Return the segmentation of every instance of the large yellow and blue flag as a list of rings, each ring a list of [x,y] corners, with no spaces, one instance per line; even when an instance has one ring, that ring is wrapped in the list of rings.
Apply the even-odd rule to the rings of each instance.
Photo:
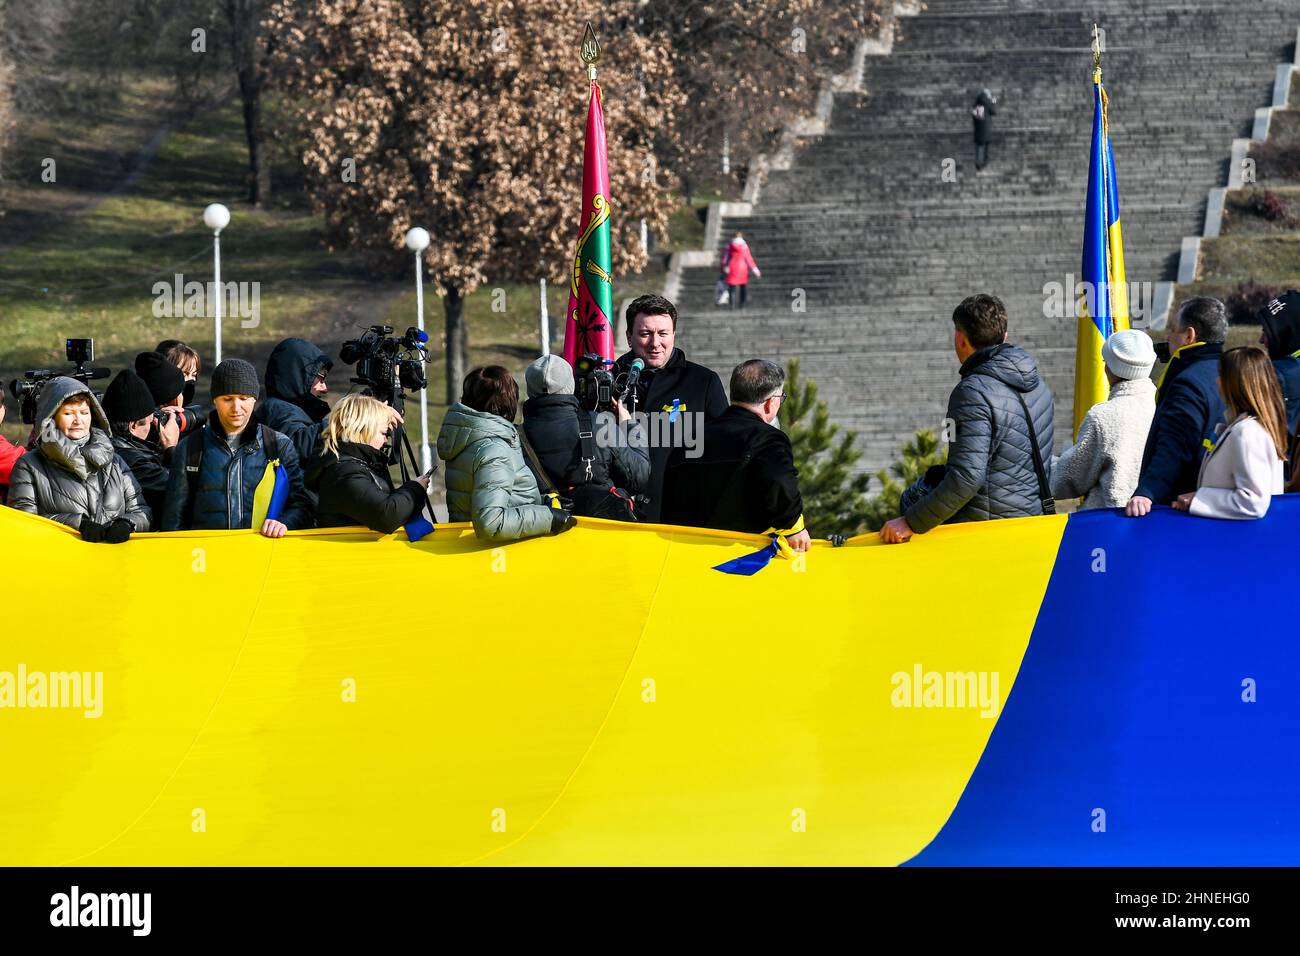
[[[1117,185],[1108,127],[1108,99],[1101,81],[1101,71],[1098,65],[1094,71],[1094,117],[1085,218],[1082,265],[1084,289],[1079,298],[1073,426],[1075,435],[1089,408],[1108,397],[1109,390],[1100,349],[1112,332],[1129,328],[1129,311]]]

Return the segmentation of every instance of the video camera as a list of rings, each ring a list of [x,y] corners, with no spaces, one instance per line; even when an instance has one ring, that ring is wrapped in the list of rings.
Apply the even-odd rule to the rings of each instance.
[[[64,376],[73,378],[88,386],[91,380],[109,377],[112,372],[106,368],[87,368],[87,363],[94,361],[93,338],[68,338],[66,342],[65,352],[67,360],[75,366],[71,373],[48,369],[29,370],[24,372],[24,378],[11,380],[9,391],[19,403],[22,423],[30,425],[35,424],[40,392],[44,385],[52,379]],[[101,398],[100,393],[94,393],[97,399]]]
[[[584,353],[575,364],[575,393],[581,405],[590,412],[611,408],[615,402],[621,399],[624,390],[612,371],[613,363],[593,353]]]
[[[355,374],[351,381],[362,386],[374,397],[395,407],[400,401],[402,390],[416,391],[427,387],[427,378],[424,371],[428,334],[415,327],[409,327],[401,338],[392,337],[393,327],[385,325],[373,325],[366,330],[361,337],[343,342],[339,356],[346,365],[355,365]]]

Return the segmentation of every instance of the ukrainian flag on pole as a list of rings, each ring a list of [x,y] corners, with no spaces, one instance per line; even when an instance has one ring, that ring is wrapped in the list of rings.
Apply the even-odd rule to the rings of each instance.
[[[1129,328],[1129,312],[1117,186],[1108,128],[1108,99],[1101,82],[1100,45],[1094,26],[1094,117],[1084,229],[1082,277],[1086,289],[1079,299],[1073,424],[1075,435],[1087,411],[1095,404],[1107,399],[1109,391],[1100,349],[1112,332]]]

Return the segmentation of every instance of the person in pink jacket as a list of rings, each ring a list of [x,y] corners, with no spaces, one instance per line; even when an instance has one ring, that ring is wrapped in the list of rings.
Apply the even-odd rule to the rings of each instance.
[[[1219,388],[1225,402],[1227,422],[1218,424],[1214,443],[1205,454],[1199,474],[1197,491],[1180,495],[1171,506],[1197,516],[1233,519],[1264,518],[1273,495],[1283,493],[1283,467],[1288,444],[1285,408],[1277,376],[1266,353],[1254,347],[1244,347],[1224,351],[1220,363]]]
[[[730,305],[733,309],[744,308],[749,274],[752,270],[755,277],[761,277],[761,273],[756,264],[747,244],[739,230],[724,252],[721,265],[728,288]]]

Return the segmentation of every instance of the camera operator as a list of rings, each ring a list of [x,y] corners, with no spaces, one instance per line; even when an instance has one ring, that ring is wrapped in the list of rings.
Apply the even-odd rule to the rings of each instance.
[[[137,373],[125,368],[113,380],[105,392],[102,405],[111,425],[113,446],[138,483],[153,517],[153,531],[161,520],[173,451],[179,439],[179,407],[159,409],[155,395]]]
[[[404,525],[419,518],[427,503],[427,492],[433,471],[418,476],[395,488],[390,473],[385,445],[393,429],[393,409],[373,397],[353,393],[340,400],[326,418],[322,451],[307,465],[306,478],[308,488],[319,496],[317,526],[324,528],[363,525],[382,534],[391,534]]]
[[[525,377],[528,399],[523,406],[523,434],[538,460],[528,462],[542,488],[553,484],[561,494],[572,499],[574,514],[601,517],[632,515],[631,502],[611,492],[613,485],[634,496],[642,492],[650,480],[650,461],[644,431],[621,402],[614,401],[612,409],[599,409],[590,416],[576,394],[573,368],[561,357],[553,354],[540,357],[527,367]],[[590,434],[586,456],[580,431],[583,418]],[[599,436],[614,436],[614,442],[599,441]]]
[[[13,467],[21,456],[27,452],[26,448],[12,443],[2,435],[0,435],[0,506],[6,503],[10,478]],[[6,412],[2,393],[0,394],[0,424],[4,423]]]
[[[686,360],[684,352],[674,345],[678,319],[674,303],[661,296],[649,293],[633,300],[624,312],[630,351],[619,358],[616,364],[617,374],[629,373],[636,358],[644,364],[635,392],[635,410],[649,414],[703,414],[706,421],[715,418],[727,410],[728,400],[718,375],[708,368]],[[661,506],[665,469],[672,448],[666,444],[657,444],[650,449],[651,477],[647,490],[650,501],[646,509],[645,520],[658,521]]]
[[[324,399],[328,389],[326,378],[334,363],[321,349],[301,338],[288,338],[278,343],[270,353],[264,377],[264,394],[255,414],[255,420],[291,438],[302,462],[309,462],[319,451],[325,419],[331,409]]]
[[[49,518],[79,530],[84,540],[93,542],[122,543],[135,531],[148,531],[152,518],[133,476],[115,452],[109,433],[110,424],[89,386],[72,377],[60,376],[42,384],[36,397],[36,444],[31,454],[22,456],[12,470],[9,500],[10,507]]]

